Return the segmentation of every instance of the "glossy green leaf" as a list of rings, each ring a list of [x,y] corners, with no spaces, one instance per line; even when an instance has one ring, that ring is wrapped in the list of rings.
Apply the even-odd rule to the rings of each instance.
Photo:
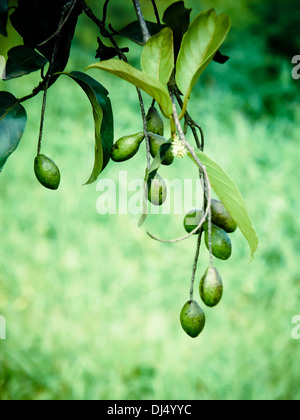
[[[156,100],[165,116],[168,117],[172,115],[172,103],[166,86],[156,80],[152,77],[136,69],[127,63],[120,60],[113,59],[104,61],[91,65],[86,69],[98,69],[103,70],[112,74],[120,78],[125,80],[146,92],[149,95]]]
[[[118,31],[119,34],[124,37],[140,45],[144,45],[144,40],[143,35],[139,21],[135,21]],[[146,24],[149,32],[151,36],[155,35],[161,31],[165,26],[165,25],[160,24],[148,21],[146,21]]]
[[[205,165],[212,188],[218,196],[233,219],[247,240],[249,244],[251,254],[251,258],[253,258],[258,246],[258,239],[247,211],[246,205],[244,200],[238,189],[234,183],[226,173],[220,166],[201,151],[196,151],[195,153],[204,166]],[[190,155],[191,159],[193,160],[192,156]]]
[[[19,77],[41,69],[47,64],[48,60],[33,49],[27,46],[20,46],[14,47],[8,51],[8,57],[5,70],[6,75],[5,80]]]
[[[85,184],[90,184],[97,180],[98,177],[107,165],[110,159],[110,154],[113,144],[114,133],[113,120],[113,114],[110,100],[108,97],[108,92],[99,82],[87,75],[81,72],[74,72],[70,73],[62,73],[72,78],[85,92],[92,106],[95,126],[95,158],[93,171],[89,179]]]
[[[162,144],[157,154],[153,160],[149,170],[146,170],[145,182],[145,186],[148,188],[158,171],[158,170],[161,166],[166,154],[170,148],[172,144],[172,142]],[[145,192],[143,207],[143,213],[140,218],[138,225],[140,228],[148,217],[148,200],[147,202],[148,193]]]
[[[7,160],[10,155],[15,151],[18,146],[25,129],[27,120],[26,112],[24,108],[17,100],[13,95],[7,92],[0,92],[0,172],[2,171],[3,167]]]
[[[225,39],[230,29],[231,25],[230,17],[226,14],[217,15],[213,8],[198,15],[192,23],[184,36],[178,57],[176,67],[176,81],[180,90],[185,96],[185,102],[188,100],[193,87],[201,74],[212,60]]]
[[[6,29],[8,17],[8,0],[1,0],[0,3],[0,34],[4,36],[7,36],[7,31]]]
[[[174,58],[173,35],[173,31],[169,28],[165,28],[158,34],[150,38],[144,47],[141,59],[141,63],[142,71],[155,79],[165,85],[169,82],[174,66]]]

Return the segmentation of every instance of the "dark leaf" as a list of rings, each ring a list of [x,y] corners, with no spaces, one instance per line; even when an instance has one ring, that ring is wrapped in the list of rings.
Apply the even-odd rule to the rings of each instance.
[[[108,97],[108,92],[99,82],[87,75],[81,72],[74,72],[70,73],[62,73],[72,78],[85,92],[92,106],[95,126],[95,158],[94,167],[91,175],[86,184],[89,184],[94,182],[107,165],[110,159],[110,155],[113,144],[114,135],[113,114],[110,100]]]
[[[0,172],[2,171],[3,167],[7,160],[10,155],[15,151],[18,146],[25,129],[27,118],[26,112],[23,106],[19,104],[16,98],[11,94],[7,92],[0,92]]]
[[[143,35],[141,29],[139,21],[134,21],[119,31],[118,32],[119,34],[128,39],[140,45],[144,45]],[[151,36],[155,35],[160,32],[164,27],[165,29],[165,25],[155,23],[148,21],[146,21],[147,27],[149,32]]]
[[[8,0],[0,0],[0,34],[6,36],[7,36],[7,31],[6,29],[8,17]]]
[[[101,60],[100,61],[112,59],[118,55],[118,51],[113,47],[109,47],[104,44],[98,36],[97,41],[99,45],[98,49],[97,49],[95,58],[99,58]],[[127,48],[121,48],[121,52],[125,53],[130,51],[129,50],[128,48]]]
[[[19,77],[41,69],[47,64],[48,60],[33,49],[29,47],[25,46],[17,46],[8,51],[8,57],[6,65],[5,73],[6,75],[5,79],[7,80]]]
[[[187,9],[184,5],[184,1],[178,1],[167,8],[164,14],[163,18],[163,22],[169,27],[173,30],[174,38],[174,43],[175,61],[177,57],[179,52],[182,39],[184,35],[188,29],[190,24],[190,16],[192,9]]]
[[[23,39],[25,45],[37,50],[51,62],[55,42],[55,37],[51,39],[43,45],[39,45],[54,35],[57,31],[64,6],[69,0],[18,0],[18,6],[14,12],[10,17],[13,26]],[[68,61],[72,41],[78,17],[82,10],[79,2],[72,12],[68,20],[64,25],[61,31],[57,47],[57,52],[53,67],[53,72],[63,71]]]
[[[228,56],[223,55],[219,50],[218,50],[215,55],[213,59],[216,62],[220,64],[224,64],[231,58]]]

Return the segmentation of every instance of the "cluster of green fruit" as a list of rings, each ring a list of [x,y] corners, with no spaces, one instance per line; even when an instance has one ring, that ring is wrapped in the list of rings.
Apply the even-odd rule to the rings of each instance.
[[[221,201],[216,200],[212,200],[211,205],[211,248],[213,256],[222,260],[227,260],[231,255],[232,248],[231,241],[228,235],[236,230],[237,225],[229,214]],[[199,287],[199,292],[201,299],[206,306],[210,307],[214,307],[221,301],[223,294],[223,282],[216,268],[209,267],[201,279]],[[194,338],[198,336],[204,329],[206,320],[205,313],[195,300],[190,300],[183,306],[180,316],[180,320],[182,327],[187,334]],[[189,233],[196,229],[200,222],[203,218],[204,214],[202,210],[192,210],[184,217],[184,228]],[[198,230],[195,234],[201,234],[204,230],[205,236],[205,243],[208,250],[209,248],[209,242],[208,223],[206,220],[201,228],[202,232]]]
[[[228,234],[234,232],[237,228],[236,224],[221,201],[213,199],[211,201],[211,237],[212,253],[217,259],[226,260],[231,256],[232,248],[231,241]],[[196,229],[204,215],[203,210],[193,210],[186,214],[184,221],[184,229],[189,233]],[[206,247],[209,249],[208,236],[208,222],[206,221],[203,225],[202,229],[204,230]],[[200,234],[199,230],[194,234]]]
[[[39,153],[35,159],[34,166],[35,175],[40,183],[45,187],[52,190],[58,189],[60,182],[60,171],[56,164],[46,156]],[[122,162],[130,159],[137,154],[140,146],[145,137],[144,133],[140,132],[133,135],[125,136],[116,141],[111,151],[111,159],[116,162]],[[169,142],[164,137],[164,123],[156,108],[151,106],[147,115],[147,130],[149,134],[150,152],[153,159],[158,152],[161,145]],[[163,204],[167,197],[167,190],[166,185],[162,177],[157,172],[155,176],[151,181],[148,191],[148,197],[150,202],[155,205],[159,206]],[[170,147],[162,162],[163,165],[171,165],[174,160],[174,156]]]
[[[154,106],[151,106],[146,116],[147,126],[149,137],[150,154],[154,159],[159,151],[161,145],[170,143],[171,141],[166,140],[164,137],[164,124],[162,119],[157,110]],[[116,141],[111,152],[111,159],[116,162],[123,162],[129,160],[137,154],[139,148],[145,137],[144,133],[140,132],[133,135],[125,136]],[[157,206],[163,205],[167,197],[167,190],[165,182],[157,172],[155,176],[148,185],[148,198],[151,203]],[[171,146],[162,160],[162,164],[167,166],[172,164],[174,160],[174,157]]]
[[[211,200],[211,227],[210,231],[211,241],[211,249],[213,256],[226,261],[231,255],[232,247],[228,234],[236,231],[237,225],[227,211],[221,201],[215,200]],[[209,307],[215,307],[220,301],[223,294],[223,285],[222,280],[216,268],[212,267],[207,269],[200,282],[199,290],[200,296],[204,304]],[[186,333],[192,337],[196,337],[201,333],[204,328],[206,320],[205,313],[195,300],[191,299],[183,306],[180,316],[181,325]],[[34,171],[39,182],[45,187],[52,190],[56,190],[59,186],[60,182],[60,171],[54,162],[45,155],[38,154],[34,163]],[[164,133],[164,123],[158,112],[153,105],[149,110],[146,118],[149,137],[150,152],[153,159],[158,153],[161,145],[171,143],[173,140],[167,140],[163,137]],[[135,156],[138,151],[141,144],[145,137],[144,133],[141,132],[134,135],[126,136],[121,138],[115,142],[111,151],[111,159],[116,162],[121,162],[126,161]],[[148,186],[148,198],[151,203],[158,206],[162,205],[165,201],[167,196],[167,190],[165,182],[157,172]],[[197,228],[204,216],[204,211],[195,209],[187,213],[184,219],[184,227],[186,232],[190,233]],[[200,229],[194,233],[199,235],[205,232],[205,243],[208,250],[210,249],[208,221],[205,221]],[[161,163],[167,166],[172,164],[174,160],[173,148],[170,146]]]

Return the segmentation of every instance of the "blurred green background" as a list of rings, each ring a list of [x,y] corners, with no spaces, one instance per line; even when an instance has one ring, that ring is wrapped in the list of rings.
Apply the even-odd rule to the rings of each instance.
[[[221,51],[231,57],[226,65],[210,64],[198,83],[189,106],[190,113],[203,127],[206,139],[206,152],[227,171],[243,194],[260,241],[255,260],[250,264],[247,243],[239,231],[232,236],[233,254],[229,261],[214,261],[224,281],[225,291],[222,303],[215,309],[206,309],[207,325],[201,336],[194,340],[185,335],[179,324],[179,313],[187,299],[196,242],[195,238],[171,246],[152,241],[145,233],[145,227],[165,239],[183,235],[182,215],[151,216],[142,230],[137,227],[138,215],[99,215],[96,211],[97,193],[96,185],[82,186],[90,174],[93,162],[93,121],[88,101],[72,80],[61,79],[49,91],[42,151],[56,161],[62,173],[61,188],[55,193],[43,189],[34,177],[33,165],[38,137],[41,102],[41,95],[26,103],[28,124],[19,148],[8,161],[0,179],[1,204],[0,209],[0,315],[6,316],[8,340],[0,341],[0,396],[1,400],[22,399],[293,399],[300,399],[300,342],[292,338],[292,317],[300,314],[299,261],[300,235],[299,207],[300,81],[291,79],[292,57],[300,52],[300,41],[296,19],[300,11],[296,1],[223,0],[202,2],[187,0],[186,7],[193,7],[193,16],[214,5],[217,12],[228,12],[232,18],[232,30]],[[108,88],[115,113],[115,139],[141,130],[142,126],[135,88],[108,75],[94,70],[89,73]],[[67,70],[82,70],[95,61],[97,28],[81,15]],[[140,152],[128,165],[111,163],[102,176],[118,180],[119,170],[128,169],[130,178],[144,176],[145,153],[142,147]],[[109,20],[117,30],[134,19],[131,1],[112,1],[108,11]],[[29,93],[38,80],[38,73],[7,83],[1,82],[1,90],[9,90],[18,97]],[[197,170],[185,159],[160,172],[167,178],[182,177],[197,178]],[[196,284],[208,265],[207,250],[202,248]],[[131,64],[138,66],[141,49],[129,43]],[[154,20],[150,0],[141,2],[147,18]],[[1,53],[19,42],[16,38],[9,43],[1,36]],[[89,2],[100,17],[103,2]],[[173,2],[158,0],[160,12]],[[124,40],[120,40],[123,47],[129,44]]]

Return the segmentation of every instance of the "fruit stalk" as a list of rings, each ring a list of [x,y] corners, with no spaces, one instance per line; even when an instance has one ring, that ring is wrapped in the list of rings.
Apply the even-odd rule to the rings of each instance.
[[[196,275],[198,263],[199,258],[200,250],[202,235],[203,231],[201,230],[199,234],[198,234],[196,251],[194,261],[192,274],[190,292],[190,300],[193,300],[194,290],[195,277]]]

